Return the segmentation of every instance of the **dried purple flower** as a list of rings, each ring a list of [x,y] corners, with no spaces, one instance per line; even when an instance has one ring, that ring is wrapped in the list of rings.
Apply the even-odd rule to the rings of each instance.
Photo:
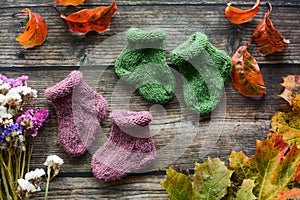
[[[6,130],[1,131],[1,135],[0,137],[2,142],[0,142],[1,143],[8,139],[7,138],[11,136],[11,137],[15,137],[21,135],[22,135],[23,127],[21,125],[17,124],[13,124],[11,125],[5,129]]]
[[[33,109],[27,109],[22,115],[17,118],[16,122],[25,127],[26,130],[30,133],[32,137],[36,137],[38,130],[42,127],[43,123],[47,120],[49,113],[50,112],[46,109],[39,109],[41,110]]]
[[[28,76],[24,76],[24,75],[19,77],[16,79],[11,78],[7,78],[7,77],[1,74],[0,75],[0,80],[1,80],[5,83],[9,84],[12,87],[10,88],[20,87],[18,86],[23,86],[27,85]]]
[[[0,144],[1,144],[5,141],[5,137],[2,129],[0,129]]]

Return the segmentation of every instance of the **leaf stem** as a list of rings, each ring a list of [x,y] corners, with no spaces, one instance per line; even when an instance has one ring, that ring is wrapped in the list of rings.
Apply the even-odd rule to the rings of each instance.
[[[52,5],[52,6],[62,18],[65,18],[65,15],[58,9],[56,5]]]
[[[23,12],[21,11],[19,12],[14,13],[13,12],[12,17],[14,17],[18,14],[23,14],[27,12]]]
[[[51,170],[51,166],[49,165],[47,169],[47,181],[45,194],[44,199],[45,200],[47,199],[49,187],[50,177]]]
[[[272,6],[270,2],[268,0],[266,3],[267,7],[268,5],[269,13],[273,12],[272,11]]]

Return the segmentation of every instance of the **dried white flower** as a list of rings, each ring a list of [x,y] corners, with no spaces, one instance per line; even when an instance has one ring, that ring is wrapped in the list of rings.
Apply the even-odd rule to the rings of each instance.
[[[52,166],[56,165],[61,166],[64,162],[62,161],[64,160],[59,157],[60,156],[55,155],[51,155],[49,156],[48,156],[44,164],[46,166],[50,166],[48,165]]]
[[[13,123],[13,119],[7,118],[6,119],[2,119],[2,123],[4,126],[4,128],[6,128],[12,125]]]
[[[30,180],[32,180],[40,178],[44,175],[45,175],[45,173],[44,169],[36,169],[33,171],[31,171],[25,174],[25,179],[29,181]]]
[[[13,116],[9,113],[7,112],[7,108],[3,106],[0,106],[0,124],[5,126],[3,127],[6,128],[12,124],[13,124],[13,118],[12,120]]]
[[[1,94],[0,95],[0,106],[2,106],[6,104],[7,102],[7,97],[5,95]]]
[[[1,117],[6,114],[7,114],[7,108],[3,106],[0,106],[0,117],[4,118],[5,117]]]
[[[8,91],[10,89],[10,85],[7,83],[2,83],[4,82],[0,83],[0,91],[3,90],[4,91]]]
[[[29,87],[25,86],[20,86],[16,88],[15,88],[18,92],[20,94],[26,96],[30,96],[36,98],[37,96],[37,91]]]
[[[52,177],[56,176],[59,172],[60,171],[60,167],[64,162],[62,161],[64,160],[59,157],[60,156],[55,155],[52,155],[48,156],[44,164],[44,165],[48,166],[48,171],[51,167],[54,171],[54,172],[52,176]],[[50,175],[49,173],[48,176]]]
[[[19,187],[22,191],[25,191],[29,193],[33,193],[37,192],[41,190],[40,187],[37,187],[37,188],[31,183],[27,180],[23,179],[18,179],[18,183]]]
[[[13,88],[9,90],[7,94],[6,93],[7,102],[20,102],[18,103],[22,102],[22,99],[20,94],[19,93],[19,92],[17,88]]]

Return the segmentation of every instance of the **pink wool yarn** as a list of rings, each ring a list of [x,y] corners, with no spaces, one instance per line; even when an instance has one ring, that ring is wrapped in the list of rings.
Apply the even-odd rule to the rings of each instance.
[[[112,123],[112,128],[109,137],[103,146],[100,147],[95,153],[92,158],[92,171],[95,177],[107,181],[117,180],[127,175],[127,173],[133,172],[141,169],[155,159],[156,155],[156,149],[152,138],[150,132],[149,124],[152,119],[151,113],[145,111],[137,112],[122,110],[113,110],[110,116]]]
[[[59,140],[61,145],[67,153],[73,156],[79,156],[86,152],[86,151],[91,145],[94,139],[95,134],[100,127],[100,124],[107,114],[108,110],[106,101],[103,96],[94,91],[83,79],[82,73],[79,71],[72,71],[66,78],[52,87],[46,89],[45,94],[46,98],[51,101],[55,109],[57,115]]]

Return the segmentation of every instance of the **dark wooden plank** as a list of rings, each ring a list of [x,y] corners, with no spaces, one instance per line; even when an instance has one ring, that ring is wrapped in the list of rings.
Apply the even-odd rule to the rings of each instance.
[[[109,104],[109,112],[113,109],[122,109],[127,108],[138,111],[143,110],[148,110],[155,116],[151,126],[157,148],[159,151],[159,160],[148,170],[153,171],[165,169],[171,164],[186,168],[192,168],[194,160],[203,161],[207,156],[214,157],[220,157],[226,161],[231,149],[244,150],[250,157],[255,151],[255,140],[265,138],[269,128],[269,120],[277,110],[288,110],[287,104],[277,96],[281,91],[281,77],[290,74],[299,74],[298,68],[287,68],[278,66],[262,68],[262,72],[265,76],[265,81],[268,88],[268,93],[265,97],[258,99],[246,98],[237,93],[228,81],[225,88],[226,102],[221,103],[225,106],[218,109],[210,115],[200,116],[198,118],[185,110],[182,98],[182,86],[178,81],[178,90],[176,90],[176,98],[170,102],[162,106],[152,104],[146,101],[126,84],[122,84],[117,88],[118,80],[111,66],[104,71],[102,65],[98,69],[95,67],[81,69],[87,82],[105,97]],[[52,154],[56,154],[62,157],[66,163],[63,168],[63,172],[90,172],[90,163],[91,155],[98,147],[102,145],[109,133],[111,125],[110,119],[106,118],[101,129],[97,135],[95,143],[88,153],[81,157],[77,158],[69,157],[60,146],[57,134],[58,129],[57,125],[55,112],[50,102],[45,99],[43,95],[44,90],[48,87],[63,79],[71,70],[61,69],[43,70],[44,68],[37,69],[33,68],[2,68],[4,74],[10,77],[14,77],[25,74],[30,76],[29,85],[37,89],[40,95],[35,105],[38,107],[49,107],[51,111],[51,119],[39,136],[36,141],[33,157],[33,167],[40,167],[47,155]]]
[[[107,199],[147,199],[164,200],[169,198],[167,194],[159,184],[164,180],[165,176],[163,175],[149,175],[147,176],[131,176],[117,182],[106,182],[98,181],[94,178],[55,178],[50,184],[48,199],[51,200],[67,200],[72,199],[76,200]],[[43,195],[42,191],[37,198],[40,199]]]
[[[166,0],[162,1],[154,0],[143,0],[131,1],[123,0],[119,0],[117,1],[118,5],[140,5],[147,6],[160,5],[162,6],[167,5],[165,6],[172,5],[205,5],[223,5],[225,9],[227,3],[233,1],[223,0],[214,0],[210,1],[198,0],[189,0],[191,1],[183,0],[184,1],[178,0]],[[54,0],[49,2],[42,2],[38,0],[32,0],[28,2],[29,1],[23,0],[3,0],[1,5],[3,6],[1,7],[16,7],[25,6],[30,7],[28,6],[35,7],[44,6],[48,6],[55,3],[55,1]],[[300,6],[299,1],[295,0],[286,1],[282,0],[278,0],[274,1],[271,0],[270,2],[275,5],[280,6]],[[100,2],[95,1],[91,0],[87,0],[79,7],[83,7],[89,5],[99,6],[100,5],[106,5],[110,4],[113,0],[104,0]],[[255,4],[255,0],[251,1],[234,1],[234,4],[241,7],[242,8],[248,9]],[[264,2],[261,3],[264,4]]]
[[[206,33],[213,44],[230,55],[234,52],[239,45],[243,45],[252,38],[251,36],[256,26],[263,17],[263,12],[260,12],[251,22],[240,25],[233,25],[225,18],[223,6],[183,6],[171,6],[120,6],[118,11],[114,17],[110,29],[104,33],[99,34],[92,32],[84,36],[79,36],[70,32],[67,26],[53,9],[49,7],[36,7],[32,11],[42,14],[48,26],[49,30],[48,38],[42,46],[31,49],[24,50],[14,38],[21,32],[26,22],[26,18],[12,18],[11,14],[20,10],[19,8],[8,8],[3,12],[0,13],[0,18],[2,21],[0,44],[0,67],[7,67],[42,66],[79,66],[84,64],[88,59],[93,60],[93,56],[97,56],[97,61],[92,64],[111,64],[117,57],[124,46],[125,42],[125,32],[131,27],[137,27],[145,29],[153,29],[160,28],[166,30],[168,37],[166,41],[167,49],[169,52],[185,40],[192,34],[197,31],[201,31]],[[265,57],[260,56],[254,44],[249,47],[249,50],[260,64],[273,64],[277,63],[294,64],[299,64],[300,34],[300,25],[294,22],[300,21],[300,14],[297,7],[275,7],[271,16],[272,21],[276,27],[292,43],[287,46],[283,52],[278,52],[273,55]],[[261,9],[265,11],[266,7]],[[70,12],[71,8],[66,13]]]

